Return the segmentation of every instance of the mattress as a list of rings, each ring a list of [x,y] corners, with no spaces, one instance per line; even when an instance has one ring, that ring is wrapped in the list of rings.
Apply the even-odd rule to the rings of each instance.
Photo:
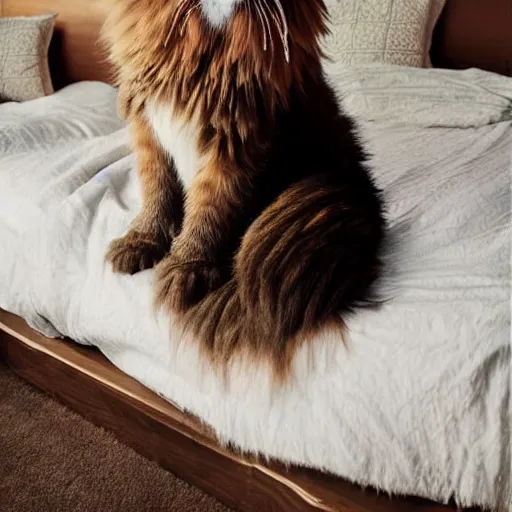
[[[272,391],[268,375],[263,369],[232,366],[228,382],[220,380],[201,363],[194,343],[169,318],[151,310],[153,270],[130,276],[114,275],[103,259],[110,240],[123,234],[140,206],[140,192],[126,128],[116,115],[116,90],[102,83],[86,82],[72,85],[52,96],[20,104],[0,105],[0,307],[25,318],[32,327],[51,337],[69,336],[77,342],[97,346],[115,365],[179,407],[197,415],[213,427],[221,441],[283,461],[318,468],[391,493],[419,495],[445,503],[453,497],[459,504],[507,508],[510,497],[510,206],[512,143],[512,80],[479,70],[451,71],[387,67],[347,69],[330,66],[327,72],[344,105],[358,120],[361,137],[372,153],[371,169],[386,199],[389,233],[384,253],[385,271],[377,285],[384,304],[377,309],[357,312],[348,319],[348,340],[344,345],[337,333],[325,332],[295,358],[293,379],[280,391]]]

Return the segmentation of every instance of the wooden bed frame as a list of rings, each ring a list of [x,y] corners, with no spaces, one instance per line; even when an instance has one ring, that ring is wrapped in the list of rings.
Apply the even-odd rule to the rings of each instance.
[[[369,489],[364,490],[339,478],[304,468],[287,468],[278,463],[265,464],[252,457],[224,449],[218,444],[212,431],[193,416],[181,411],[114,367],[96,350],[82,347],[70,341],[50,340],[33,331],[21,318],[0,310],[0,359],[21,377],[50,394],[95,423],[113,431],[119,438],[142,454],[238,510],[251,511],[410,512],[439,512],[456,508],[409,497],[390,498]],[[508,0],[448,0],[441,19],[436,28],[431,54],[434,66],[456,68],[476,67],[512,76],[512,2]],[[50,51],[50,65],[56,89],[81,80],[110,81],[109,67],[97,39],[106,12],[101,0],[0,0],[0,16],[30,15],[51,12],[60,13]]]

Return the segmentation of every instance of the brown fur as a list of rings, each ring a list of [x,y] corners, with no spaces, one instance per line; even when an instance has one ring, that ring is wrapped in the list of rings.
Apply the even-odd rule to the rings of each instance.
[[[280,380],[286,378],[294,355],[302,343],[327,324],[343,324],[341,315],[368,298],[368,288],[380,270],[377,255],[382,236],[383,223],[379,197],[364,167],[365,156],[353,132],[352,122],[339,111],[335,96],[323,77],[318,39],[325,32],[325,7],[322,0],[281,0],[290,31],[290,64],[284,62],[284,49],[275,26],[271,24],[272,46],[265,52],[262,47],[262,31],[254,12],[254,0],[246,0],[221,30],[210,28],[202,16],[196,0],[112,0],[111,14],[103,30],[118,74],[122,110],[134,126],[134,138],[144,195],[144,208],[126,238],[114,242],[108,256],[117,271],[131,272],[152,266],[167,248],[184,212],[182,229],[172,243],[172,251],[157,267],[156,303],[180,315],[185,327],[194,332],[208,359],[223,369],[234,355],[268,362]],[[185,120],[199,119],[199,151],[207,157],[186,194],[184,209],[179,203],[172,159],[165,156],[144,121],[144,109],[149,99],[172,105]]]
[[[127,235],[111,244],[107,257],[111,261],[115,271],[132,274],[151,267],[162,259],[170,250],[172,238],[181,228],[181,216],[183,196],[179,182],[171,160],[163,150],[153,136],[151,128],[143,116],[136,116],[131,126],[132,136],[132,143],[137,156],[137,165],[144,197],[143,208],[133,223]]]

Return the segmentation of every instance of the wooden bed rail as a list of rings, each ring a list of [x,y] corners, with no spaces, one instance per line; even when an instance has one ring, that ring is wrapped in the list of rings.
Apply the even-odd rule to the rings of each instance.
[[[245,457],[223,448],[217,443],[211,430],[203,425],[197,418],[180,410],[116,368],[95,349],[84,347],[69,341],[46,338],[30,328],[21,318],[0,309],[0,359],[22,378],[54,397],[95,424],[110,430],[123,442],[188,482],[200,488],[237,510],[255,512],[269,511],[298,512],[328,511],[333,512],[440,512],[457,509],[414,498],[399,498],[391,499],[372,490],[364,490],[339,478],[304,468],[286,468],[280,464],[264,464],[250,457]]]

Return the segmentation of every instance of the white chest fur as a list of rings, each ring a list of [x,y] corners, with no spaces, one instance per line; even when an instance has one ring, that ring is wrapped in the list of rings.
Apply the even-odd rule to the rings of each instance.
[[[239,0],[201,0],[200,4],[204,15],[213,26],[221,26],[229,17],[232,13],[235,5],[241,1]]]
[[[152,102],[146,106],[146,114],[151,125],[161,145],[169,154],[174,160],[175,166],[185,190],[189,188],[195,175],[200,169],[204,161],[204,156],[199,154],[198,147],[198,141],[199,127],[196,119],[186,119],[182,116],[176,115],[172,105],[165,105]]]

